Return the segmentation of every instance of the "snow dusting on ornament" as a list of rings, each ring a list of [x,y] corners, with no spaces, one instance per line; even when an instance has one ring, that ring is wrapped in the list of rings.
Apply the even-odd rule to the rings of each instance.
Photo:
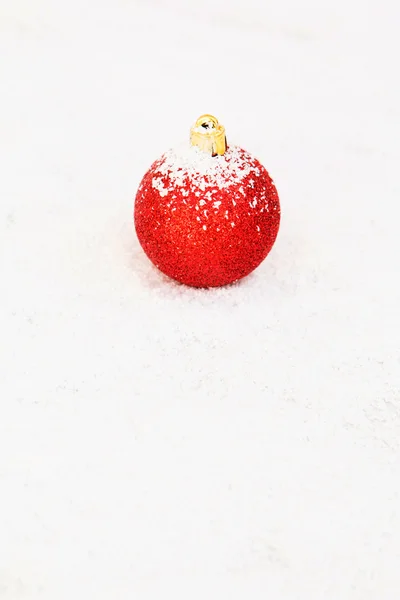
[[[169,176],[170,183],[181,188],[189,178],[193,187],[204,190],[208,187],[226,188],[236,184],[243,180],[252,171],[255,176],[259,176],[260,171],[256,164],[256,160],[248,153],[236,146],[229,146],[225,154],[221,156],[211,156],[196,147],[186,143],[165,153],[157,165],[154,172]]]

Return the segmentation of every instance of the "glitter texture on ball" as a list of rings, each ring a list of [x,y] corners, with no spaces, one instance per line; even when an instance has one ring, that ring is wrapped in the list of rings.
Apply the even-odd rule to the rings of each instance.
[[[280,206],[277,191],[273,182],[266,170],[256,158],[238,146],[228,146],[222,154],[213,154],[188,143],[180,148],[168,151],[152,165],[141,181],[135,200],[134,218],[137,235],[144,252],[156,267],[166,275],[179,282],[194,287],[212,287],[223,286],[237,281],[251,273],[266,257],[274,244],[280,225]]]

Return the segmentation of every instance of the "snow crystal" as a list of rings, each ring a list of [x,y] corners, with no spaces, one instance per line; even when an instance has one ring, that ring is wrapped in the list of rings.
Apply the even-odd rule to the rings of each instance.
[[[166,187],[165,189],[163,182],[161,178],[153,177],[152,182],[152,187],[158,191],[161,197],[163,197],[167,195],[169,191]]]

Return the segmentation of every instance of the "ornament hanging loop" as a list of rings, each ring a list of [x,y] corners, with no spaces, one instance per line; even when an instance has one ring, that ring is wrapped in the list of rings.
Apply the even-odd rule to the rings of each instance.
[[[226,140],[225,127],[219,123],[217,119],[213,116],[208,114],[204,114],[198,118],[195,124],[191,129],[190,136],[191,145],[196,146],[213,156],[222,155],[225,153],[227,145]]]

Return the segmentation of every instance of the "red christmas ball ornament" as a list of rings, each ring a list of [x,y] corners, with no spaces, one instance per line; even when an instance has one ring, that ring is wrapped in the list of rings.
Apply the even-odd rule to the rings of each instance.
[[[158,269],[171,278],[189,286],[200,287],[216,287],[232,283],[248,275],[266,258],[276,239],[280,221],[280,206],[277,191],[272,180],[266,170],[258,160],[240,147],[227,145],[224,127],[212,115],[202,115],[192,129],[190,142],[181,147],[167,152],[153,164],[142,180],[136,196],[134,214],[135,227],[140,244],[148,257]]]

